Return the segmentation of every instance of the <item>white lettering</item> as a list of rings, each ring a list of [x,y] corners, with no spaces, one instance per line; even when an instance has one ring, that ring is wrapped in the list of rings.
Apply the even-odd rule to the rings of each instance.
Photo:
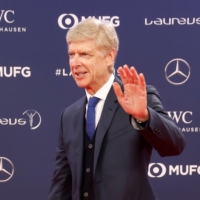
[[[150,21],[148,24],[147,20],[149,19],[145,18],[145,25],[152,25],[153,21]]]
[[[68,76],[68,75],[65,71],[65,69],[63,69],[63,76]]]
[[[23,67],[23,68],[19,66],[15,66],[13,68],[12,66],[8,68],[6,66],[2,67],[4,66],[0,66],[0,77],[17,77],[18,74],[20,74],[24,77],[30,77],[31,75],[30,67]]]
[[[200,176],[200,165],[197,169],[197,172]]]
[[[12,69],[14,68],[10,67],[10,73],[8,75],[7,70],[7,69],[8,68],[4,67],[4,76],[7,77],[11,77],[12,76],[12,72],[13,70]]]
[[[7,15],[9,14],[7,13],[12,13],[14,16],[14,11],[10,10],[9,10],[5,12],[4,17],[4,18],[7,23],[13,23],[14,21],[15,20],[9,21]]]
[[[14,66],[14,71],[13,75],[15,78],[18,73],[19,75],[21,71],[21,67],[16,66],[15,68]]]
[[[26,67],[22,68],[22,72],[21,70],[22,76],[26,77],[30,77],[31,75],[30,67]]]
[[[22,118],[19,119],[15,118],[14,119],[10,118],[6,119],[7,118],[3,118],[1,119],[0,120],[0,124],[3,125],[12,125],[10,126],[17,125],[25,125],[26,124],[26,120]]]
[[[4,13],[5,10],[1,10],[0,21],[1,21],[3,17],[4,19],[7,23],[13,23],[14,21],[15,20],[9,21],[8,16],[9,13],[12,13],[14,16],[14,11],[12,10],[8,10],[5,12]]]
[[[179,114],[180,115],[177,115],[177,111],[173,111],[173,116],[171,115],[171,111],[166,112],[168,113],[168,116],[172,118],[172,119],[176,121],[176,123],[178,123],[180,119],[183,112],[184,111],[180,111]]]
[[[120,25],[120,21],[118,16],[112,16],[114,17],[106,16],[98,16],[97,19],[101,21],[103,21],[110,22],[114,27],[118,27]],[[81,22],[82,21],[88,18],[97,18],[94,16],[87,16],[89,17],[82,16],[81,18]]]
[[[25,125],[26,124],[26,120],[22,118],[18,119],[18,124],[21,125]]]
[[[193,113],[191,111],[187,111],[183,113],[182,118],[183,122],[187,124],[191,123],[192,121],[193,120],[187,121],[186,120],[186,114],[190,114],[192,116]]]
[[[162,19],[160,18],[155,18],[158,19],[154,21],[154,24],[157,25],[162,25]]]
[[[145,18],[145,25],[154,25],[152,24],[157,25],[178,25],[176,24],[181,25],[193,25],[195,24],[200,25],[200,18],[157,18],[154,20],[150,20],[149,22],[147,18]]]
[[[176,123],[180,123],[179,122],[181,118],[182,120],[185,124],[189,124],[192,123],[192,120],[187,121],[186,118],[186,114],[187,116],[190,115],[192,116],[194,114],[190,111],[188,111],[182,112],[184,111],[179,111],[179,114],[177,114],[177,111],[172,111],[172,112],[171,114],[171,111],[169,111],[167,112],[169,117],[171,117],[174,121],[175,119]],[[173,116],[172,114],[173,113]]]
[[[15,118],[13,123],[11,118],[9,118],[9,119],[8,122],[9,120],[9,125],[16,125],[17,123],[17,119]]]
[[[197,18],[196,21],[197,24],[200,25],[200,18]]]
[[[0,119],[0,124],[5,125],[9,124],[8,123],[8,119],[4,118]]]
[[[189,171],[189,168],[187,164],[185,168],[185,173],[183,170],[183,166],[181,164],[180,167],[180,174],[183,175],[187,175]]]
[[[187,23],[188,25],[192,25],[195,24],[195,18],[193,18],[192,22],[190,22],[190,18],[187,18]]]
[[[176,175],[179,175],[179,166],[178,165],[174,167],[171,165],[169,167],[169,175],[172,175],[172,173],[176,173]]]
[[[120,21],[118,16],[113,16],[110,21],[112,23],[114,27],[118,27],[120,25]]]
[[[197,165],[190,165],[190,168],[189,175],[192,175],[193,172],[196,172]]]
[[[163,18],[163,24],[167,25],[171,25],[171,18],[168,19],[168,23],[167,23],[165,18]]]
[[[0,22],[3,16],[3,14],[5,10],[1,10],[0,20]]]
[[[109,22],[110,20],[110,16],[101,16],[103,17],[99,17],[99,20],[105,21]]]

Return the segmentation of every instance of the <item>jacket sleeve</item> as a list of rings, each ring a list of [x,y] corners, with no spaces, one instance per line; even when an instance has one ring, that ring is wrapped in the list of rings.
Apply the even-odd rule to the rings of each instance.
[[[72,187],[72,183],[71,172],[69,164],[64,147],[63,138],[62,119],[63,113],[61,117],[60,130],[58,139],[58,143],[56,149],[56,160],[55,164],[56,164],[54,173],[48,197],[48,200],[72,200],[71,193]]]
[[[170,156],[179,155],[183,150],[186,144],[184,136],[181,131],[173,121],[166,113],[163,107],[161,102],[160,97],[156,89],[152,86],[147,86],[147,96],[149,115],[150,113],[150,118],[146,126],[143,130],[139,130],[140,134],[148,141],[161,156]]]

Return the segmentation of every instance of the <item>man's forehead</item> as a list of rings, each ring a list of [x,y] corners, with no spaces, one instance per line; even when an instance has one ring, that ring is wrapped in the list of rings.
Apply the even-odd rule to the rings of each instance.
[[[88,49],[88,50],[92,48],[93,49],[98,49],[97,45],[96,44],[95,40],[88,39],[86,40],[80,40],[72,41],[68,43],[68,49],[70,50],[76,48],[84,49]]]

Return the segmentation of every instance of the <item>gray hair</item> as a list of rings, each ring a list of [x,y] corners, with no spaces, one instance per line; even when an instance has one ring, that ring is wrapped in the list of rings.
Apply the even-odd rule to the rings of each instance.
[[[105,21],[100,21],[96,19],[92,18],[87,18],[78,24],[68,31],[66,38],[68,44],[74,41],[91,39],[96,41],[96,45],[106,51],[112,50],[114,49],[117,55],[118,50],[119,46],[119,42],[117,34],[112,24]],[[109,68],[110,73],[113,73],[114,69],[114,62]]]

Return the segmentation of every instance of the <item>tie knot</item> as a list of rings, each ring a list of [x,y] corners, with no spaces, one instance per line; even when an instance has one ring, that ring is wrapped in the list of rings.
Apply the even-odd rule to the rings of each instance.
[[[88,107],[96,107],[96,106],[100,99],[96,97],[90,97],[88,104]]]

